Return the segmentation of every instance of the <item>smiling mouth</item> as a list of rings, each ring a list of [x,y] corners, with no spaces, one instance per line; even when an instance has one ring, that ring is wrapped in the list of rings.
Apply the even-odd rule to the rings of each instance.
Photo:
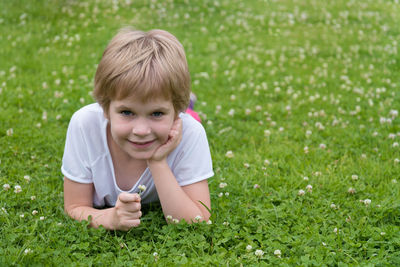
[[[145,148],[149,146],[154,143],[154,140],[150,141],[144,142],[137,142],[129,141],[130,143],[136,147],[141,148]]]

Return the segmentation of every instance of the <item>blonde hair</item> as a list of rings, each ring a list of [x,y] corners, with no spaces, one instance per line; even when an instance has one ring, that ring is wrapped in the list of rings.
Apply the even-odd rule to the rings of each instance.
[[[190,92],[190,76],[186,59],[183,47],[177,39],[171,34],[162,30],[153,30],[146,32],[135,30],[128,28],[123,28],[110,42],[104,52],[101,60],[98,66],[95,77],[93,95],[95,99],[103,108],[106,113],[108,113],[111,100],[119,100],[128,97],[136,97],[145,102],[161,96],[172,101],[176,114],[185,110],[189,104]]]

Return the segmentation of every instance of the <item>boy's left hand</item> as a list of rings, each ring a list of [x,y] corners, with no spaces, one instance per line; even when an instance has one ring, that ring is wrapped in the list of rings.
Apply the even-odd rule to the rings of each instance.
[[[174,122],[174,123],[170,131],[167,142],[157,148],[150,159],[148,159],[148,164],[152,161],[161,161],[167,158],[167,157],[179,144],[181,140],[182,136],[182,120],[178,117]]]

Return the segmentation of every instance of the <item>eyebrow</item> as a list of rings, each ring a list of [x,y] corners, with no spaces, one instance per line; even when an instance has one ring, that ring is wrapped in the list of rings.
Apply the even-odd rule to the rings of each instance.
[[[115,109],[121,110],[125,109],[130,110],[134,109],[131,107],[129,107],[123,104],[115,106]],[[154,110],[160,110],[165,111],[170,109],[166,106],[158,105],[160,106],[155,106],[155,107],[151,109]]]

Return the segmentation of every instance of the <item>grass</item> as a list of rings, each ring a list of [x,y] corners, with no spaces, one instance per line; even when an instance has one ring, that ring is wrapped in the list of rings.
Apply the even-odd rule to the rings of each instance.
[[[120,266],[143,265],[272,265],[333,266],[362,265],[395,266],[400,264],[400,161],[400,132],[398,112],[400,108],[399,80],[400,8],[398,1],[371,0],[337,1],[290,0],[218,1],[66,1],[10,1],[0,0],[0,184],[0,265],[115,265]],[[75,222],[63,213],[62,175],[60,169],[67,126],[71,115],[79,108],[94,101],[90,95],[96,66],[107,43],[119,28],[128,25],[144,30],[160,28],[173,32],[185,47],[192,77],[192,88],[199,98],[196,108],[202,115],[209,140],[216,175],[209,180],[212,203],[212,223],[166,225],[158,205],[146,207],[141,226],[126,233],[87,228],[87,222]],[[20,186],[22,191],[15,194],[15,186]],[[225,156],[231,150],[234,157]],[[280,257],[273,253],[280,249]]]

